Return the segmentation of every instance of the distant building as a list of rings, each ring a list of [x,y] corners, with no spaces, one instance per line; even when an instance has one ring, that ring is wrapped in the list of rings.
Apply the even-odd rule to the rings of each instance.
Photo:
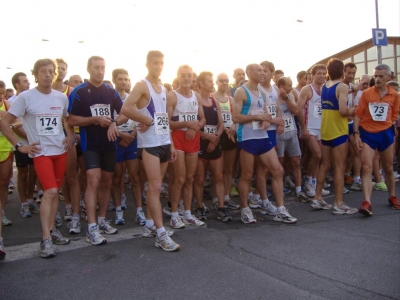
[[[348,62],[352,62],[356,64],[357,70],[355,78],[355,82],[359,79],[361,75],[366,74],[373,75],[374,68],[377,64],[377,47],[373,45],[372,38],[340,52],[332,55],[316,63],[326,65],[330,58],[337,58],[341,60],[345,63]],[[382,63],[388,65],[394,73],[398,81],[400,77],[400,37],[388,37],[388,46],[382,46]]]

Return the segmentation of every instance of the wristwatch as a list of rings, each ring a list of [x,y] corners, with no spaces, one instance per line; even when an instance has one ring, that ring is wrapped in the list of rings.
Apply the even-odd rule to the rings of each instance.
[[[284,101],[288,100],[288,96],[286,96],[282,98],[284,99],[282,100],[286,100]]]
[[[15,147],[15,151],[20,151],[17,149],[21,146],[22,146],[24,145],[20,142],[19,142],[15,145],[14,149]]]

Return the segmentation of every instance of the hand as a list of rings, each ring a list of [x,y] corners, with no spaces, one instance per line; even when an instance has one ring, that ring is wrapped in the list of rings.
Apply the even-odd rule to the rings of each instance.
[[[194,129],[191,129],[187,130],[185,138],[189,140],[194,139],[195,135],[196,135],[196,131]]]
[[[78,144],[82,143],[81,142],[80,134],[76,134],[75,136]]]
[[[283,98],[286,97],[287,97],[288,93],[287,95],[286,91],[281,88],[279,88],[279,96]]]
[[[218,134],[208,134],[208,137],[207,137],[210,143],[215,144],[213,145],[218,145],[220,139],[219,138],[217,135]]]
[[[149,129],[151,127],[147,125],[142,123],[139,123],[136,127],[139,132],[143,133]]]
[[[208,153],[210,153],[214,151],[216,147],[216,145],[210,142],[208,145],[207,150]]]
[[[280,117],[277,117],[273,119],[275,120],[275,121],[278,126],[280,125],[283,126],[285,125],[284,119]]]
[[[97,121],[96,123],[102,127],[108,127],[110,126],[112,122],[111,123],[112,119],[110,117],[102,116],[97,116],[96,119],[97,117]]]
[[[201,128],[201,126],[198,120],[194,121],[190,121],[189,120],[188,125],[187,127],[196,131],[200,130]]]
[[[356,147],[359,151],[362,151],[363,145],[363,144],[359,135],[360,134],[356,134],[355,136],[354,134],[354,143]]]
[[[72,136],[67,136],[63,141],[64,148],[67,153],[74,145],[73,146],[74,142],[74,137]]]
[[[262,126],[264,130],[267,130],[269,127],[271,123],[268,121],[263,121]]]
[[[116,122],[112,122],[107,132],[108,139],[109,141],[113,141],[117,140],[117,137],[119,137],[119,132],[115,123]]]
[[[122,132],[120,132],[119,135],[122,140],[119,144],[122,145],[121,143],[123,142],[123,144],[129,145],[130,143],[134,141],[135,137],[132,135],[128,133]],[[126,147],[125,145],[124,147]]]
[[[309,133],[307,129],[302,129],[302,134],[300,138],[306,140],[310,139],[309,138]]]
[[[348,116],[354,116],[355,112],[355,108],[348,108]]]
[[[284,131],[284,125],[278,125],[277,128],[277,132],[278,134],[282,134]]]
[[[35,142],[29,145],[17,147],[19,152],[28,154],[32,156],[35,154],[39,154],[41,151],[40,143],[39,142]]]
[[[171,153],[171,157],[169,161],[170,162],[174,162],[176,160],[177,156],[177,152],[172,144],[171,145],[170,151]]]
[[[121,140],[118,144],[119,146],[124,147],[128,147],[129,145],[129,143],[125,142],[127,141]]]
[[[260,121],[266,121],[270,122],[272,119],[272,115],[271,115],[267,113],[263,113],[265,114],[257,115],[257,119]]]

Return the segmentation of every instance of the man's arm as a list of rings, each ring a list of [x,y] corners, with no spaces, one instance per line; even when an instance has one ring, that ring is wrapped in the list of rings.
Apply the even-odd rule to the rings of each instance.
[[[299,113],[299,109],[296,103],[293,95],[291,94],[287,94],[288,100],[286,100],[287,105],[289,109],[293,115],[298,115]]]
[[[337,97],[339,101],[339,111],[342,116],[345,117],[353,116],[354,114],[355,109],[353,108],[349,108],[347,103],[348,99],[348,86],[342,83],[341,83],[337,86],[336,93]]]
[[[311,88],[308,86],[304,86],[301,90],[297,104],[298,110],[299,110],[297,115],[301,128],[303,137],[306,138],[308,137],[308,131],[305,124],[304,115],[303,113],[304,107],[309,99],[311,99],[312,95]]]
[[[233,108],[232,116],[233,122],[237,124],[238,123],[243,124],[248,123],[254,121],[262,121],[267,120],[267,114],[255,115],[247,115],[241,114],[241,112],[243,105],[247,98],[247,96],[243,88],[238,88],[235,93],[233,105],[232,110]]]

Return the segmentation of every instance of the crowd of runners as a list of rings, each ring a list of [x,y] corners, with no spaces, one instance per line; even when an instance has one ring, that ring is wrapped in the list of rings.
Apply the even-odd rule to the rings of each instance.
[[[104,80],[106,63],[102,57],[92,55],[87,62],[88,81],[75,74],[66,80],[68,65],[63,59],[41,59],[35,62],[32,72],[37,86],[31,89],[27,75],[20,72],[11,77],[13,89],[8,89],[0,80],[0,207],[2,211],[2,227],[13,224],[6,216],[8,194],[13,192],[13,161],[18,171],[17,189],[21,203],[20,214],[24,219],[40,213],[42,232],[39,256],[46,258],[56,256],[56,245],[69,244],[71,239],[62,235],[58,229],[66,220],[70,234],[80,234],[82,222],[87,222],[86,241],[94,245],[107,243],[105,235],[118,233],[118,226],[125,224],[124,217],[133,217],[143,229],[143,237],[155,238],[155,246],[167,251],[176,251],[181,247],[171,238],[175,232],[164,228],[163,213],[169,216],[171,229],[205,225],[211,214],[224,223],[232,220],[231,211],[241,209],[241,221],[246,224],[256,222],[255,212],[270,216],[273,221],[292,224],[297,222],[295,210],[289,213],[284,204],[284,195],[294,192],[295,198],[317,210],[330,210],[337,216],[359,213],[369,217],[373,214],[371,199],[372,189],[388,192],[388,204],[393,209],[400,210],[400,205],[395,194],[395,183],[400,177],[393,167],[397,156],[397,123],[399,116],[399,101],[398,86],[388,65],[377,65],[372,75],[363,75],[355,83],[356,65],[332,59],[325,65],[315,64],[309,72],[299,71],[296,84],[271,62],[267,61],[234,70],[234,83],[230,85],[228,75],[224,73],[215,75],[207,71],[196,74],[189,65],[181,65],[172,84],[163,83],[160,78],[163,69],[164,57],[160,51],[149,51],[146,63],[148,75],[131,88],[129,73],[123,69],[112,70],[112,82]],[[360,191],[360,208],[354,208],[344,204],[343,197],[349,190]],[[126,181],[130,183],[137,213],[127,213]],[[332,182],[334,189],[334,201],[329,205],[324,199]],[[0,259],[6,256],[0,227]],[[65,201],[65,214],[60,216],[59,197]],[[115,218],[111,221],[106,219],[107,210],[115,210]],[[168,205],[162,208],[160,197],[168,198]],[[212,203],[208,208],[202,199],[212,198]],[[238,195],[240,203],[233,201]],[[203,190],[209,183],[211,189]]]

